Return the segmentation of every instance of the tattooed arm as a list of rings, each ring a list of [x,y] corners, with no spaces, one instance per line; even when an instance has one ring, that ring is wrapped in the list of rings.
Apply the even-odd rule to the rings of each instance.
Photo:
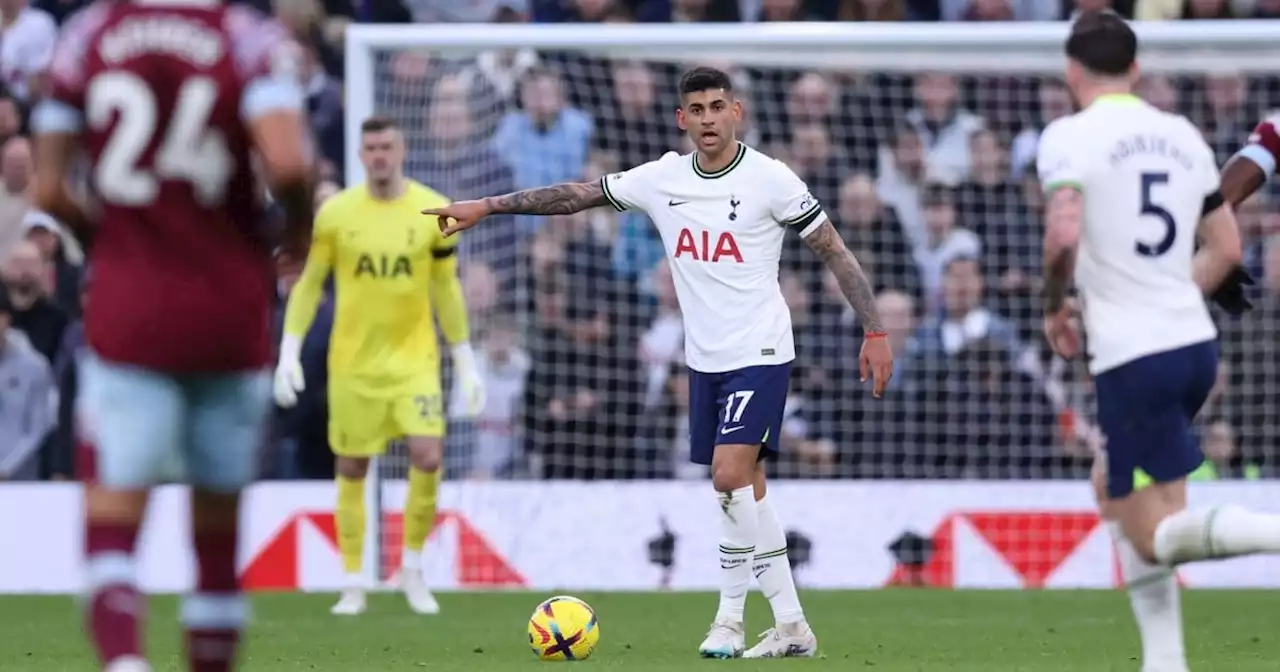
[[[804,239],[809,246],[824,263],[837,280],[842,293],[857,314],[865,332],[883,332],[883,327],[875,301],[874,289],[870,281],[852,252],[848,250],[843,240],[831,222],[827,221]]]
[[[1073,186],[1063,186],[1053,190],[1048,199],[1045,217],[1046,236],[1044,246],[1044,309],[1047,314],[1056,314],[1063,308],[1071,285],[1082,228],[1083,208],[1083,196],[1081,191]]]
[[[566,215],[609,204],[600,180],[580,183],[568,183],[530,189],[499,196],[490,197],[483,200],[490,214],[537,215]]]

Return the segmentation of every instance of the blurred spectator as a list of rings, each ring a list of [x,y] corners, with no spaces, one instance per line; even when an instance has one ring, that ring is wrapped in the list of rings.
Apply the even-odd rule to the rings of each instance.
[[[912,248],[893,209],[882,204],[870,175],[856,173],[846,179],[840,189],[837,206],[834,213],[829,210],[847,244],[853,249],[869,252],[875,264],[875,273],[871,275],[877,291],[893,288],[914,297],[921,291],[919,271],[912,260]]]
[[[916,248],[913,255],[921,275],[924,303],[930,313],[937,308],[942,297],[944,271],[953,260],[960,258],[976,259],[981,253],[982,245],[976,234],[958,226],[955,201],[950,189],[941,185],[931,185],[925,192],[922,199],[927,238],[924,244]]]
[[[959,225],[974,232],[989,246],[991,239],[987,234],[989,230],[1000,230],[1000,220],[1007,219],[1013,212],[1018,200],[1019,187],[1009,179],[1008,154],[995,133],[989,130],[980,130],[971,136],[970,141],[968,178],[957,188],[956,195],[957,210],[962,214]]]
[[[1191,20],[1215,20],[1235,18],[1233,10],[1227,0],[1184,0],[1182,8],[1182,19]]]
[[[993,20],[1043,21],[1057,20],[1060,15],[1060,6],[1057,0],[968,0],[910,0],[911,14],[921,20],[961,21],[966,20],[988,21]]]
[[[526,21],[531,13],[530,0],[472,0],[468,2],[456,2],[452,0],[406,0],[417,22],[438,23],[489,23],[493,22],[512,23]]]
[[[48,289],[55,305],[72,318],[78,317],[80,311],[81,279],[84,254],[77,241],[59,222],[43,211],[33,210],[27,213],[23,219],[24,238],[34,244],[39,250],[43,258],[52,270]]]
[[[836,203],[840,183],[850,164],[848,158],[841,149],[834,146],[825,125],[810,123],[794,127],[792,131],[792,139],[787,156],[788,163],[797,175],[807,183],[813,196],[823,203]]]
[[[310,124],[317,142],[320,155],[333,165],[338,175],[344,174],[345,153],[344,136],[345,105],[341,83],[327,73],[316,50],[312,48],[305,51],[306,56],[303,62],[302,80],[306,83],[306,99]]]
[[[889,290],[877,294],[876,305],[892,349],[895,354],[894,375],[890,382],[890,389],[913,385],[915,372],[914,361],[910,355],[921,350],[914,341],[916,337],[916,308],[914,300],[907,294],[899,291]]]
[[[1016,20],[1014,8],[1009,0],[970,0],[962,15],[961,20],[982,22],[995,21],[1011,21]]]
[[[514,191],[516,187],[511,170],[473,124],[474,113],[470,104],[469,89],[459,76],[445,76],[435,84],[426,117],[427,143],[409,159],[414,177],[455,200],[474,199]],[[506,289],[516,279],[509,271],[515,267],[516,247],[514,220],[511,216],[498,216],[463,236],[460,243],[464,261],[483,259],[502,271]]]
[[[841,0],[837,14],[837,20],[842,21],[896,22],[905,20],[907,12],[903,0]]]
[[[1177,89],[1167,76],[1159,74],[1144,75],[1136,88],[1137,94],[1151,105],[1163,111],[1171,113],[1178,113],[1180,108],[1179,99],[1179,93]]]
[[[988,287],[993,293],[993,305],[998,311],[1014,320],[1024,338],[1040,334],[1038,303],[1042,287],[1042,248],[1043,228],[1042,223],[1043,199],[1040,185],[1035,169],[1033,165],[1024,175],[1019,190],[1011,196],[1011,212],[1002,217],[990,219],[982,235],[984,265],[988,272]]]
[[[328,348],[334,312],[332,283],[327,283],[325,293],[318,307],[314,321],[303,342],[300,359],[307,388],[300,393],[296,405],[287,409],[276,407],[275,414],[279,453],[268,465],[267,473],[278,478],[329,479],[334,478],[334,461],[328,439],[328,413],[327,400]],[[275,322],[277,337],[282,328],[288,297],[302,272],[303,260],[295,259],[286,254],[278,254],[276,260],[278,284],[278,302]]]
[[[654,21],[678,23],[723,22],[737,22],[743,20],[743,13],[737,0],[652,0],[641,5],[641,11],[637,12],[637,18],[642,21]],[[664,4],[669,10],[663,11]]]
[[[1008,356],[1008,344],[991,337],[981,337],[969,341],[955,354],[947,377],[932,382],[942,393],[939,397],[939,419],[943,421],[946,468],[945,474],[967,478],[1041,478],[1053,472],[1049,467],[1055,457],[1055,438],[1056,414],[1044,391],[1031,376],[1017,368]]]
[[[1205,79],[1206,105],[1204,120],[1200,125],[1217,157],[1218,165],[1222,164],[1241,148],[1257,120],[1256,111],[1248,108],[1248,82],[1242,73],[1221,73],[1210,75]]]
[[[77,443],[75,409],[79,386],[79,361],[86,348],[83,319],[76,319],[65,331],[51,372],[56,383],[58,396],[56,429],[49,435],[42,450],[42,473],[55,480],[69,480],[76,475],[76,449]],[[78,308],[82,310],[87,303],[89,276],[86,272],[79,287],[80,301]]]
[[[655,466],[638,459],[636,436],[643,413],[643,372],[636,357],[634,342],[627,342],[620,317],[604,306],[574,306],[561,287],[550,286],[536,298],[546,306],[539,327],[524,398],[529,453],[541,462],[536,472],[542,478],[623,478],[643,476]]]
[[[670,264],[664,259],[657,263],[651,273],[650,282],[657,304],[652,320],[640,338],[638,352],[640,363],[645,367],[647,374],[645,409],[657,408],[665,394],[668,374],[673,364],[683,361],[684,336],[683,325]]]
[[[589,147],[594,133],[593,122],[582,110],[566,107],[563,84],[559,76],[548,70],[536,70],[529,73],[521,86],[522,111],[509,113],[501,122],[493,140],[494,151],[513,169],[516,187],[522,189],[575,180],[580,177],[586,164]],[[527,218],[531,229],[539,224],[537,219]]]
[[[40,79],[50,64],[58,35],[58,28],[54,19],[48,12],[29,6],[27,0],[0,0],[0,77],[8,91],[21,100],[28,101],[36,97],[42,86]]]
[[[1014,179],[1018,179],[1027,168],[1034,165],[1038,147],[1040,135],[1048,124],[1073,112],[1072,99],[1064,84],[1059,80],[1047,79],[1041,81],[1037,87],[1038,97],[1038,108],[1035,112],[1035,119],[1018,133],[1013,139],[1010,151],[1010,165]]]
[[[877,192],[882,202],[893,209],[896,213],[908,239],[914,247],[926,244],[928,237],[924,220],[922,204],[922,192],[928,173],[925,161],[925,148],[920,134],[910,127],[901,127],[892,136],[889,147],[883,151],[879,163],[881,170],[877,179]]]
[[[1274,406],[1274,385],[1280,378],[1280,350],[1275,347],[1275,326],[1280,319],[1280,237],[1274,236],[1267,239],[1262,249],[1263,272],[1259,277],[1260,295],[1253,300],[1254,309],[1237,319],[1227,322],[1223,340],[1223,354],[1232,375],[1227,387],[1228,405],[1234,413],[1230,423],[1237,429],[1240,445],[1250,451],[1249,457],[1269,457],[1273,464],[1280,449],[1280,424],[1274,423],[1272,413],[1259,411]]]
[[[22,241],[13,246],[0,272],[7,287],[11,326],[25,334],[32,345],[49,363],[53,362],[61,345],[63,334],[69,322],[68,317],[50,298],[52,267],[44,258],[35,244],[29,241]]]
[[[529,72],[541,65],[541,59],[534,49],[513,49],[511,50],[491,50],[480,53],[476,58],[475,71],[486,86],[494,91],[497,104],[505,108],[515,107],[519,83],[525,78]]]
[[[914,344],[917,350],[910,355],[920,358],[921,366],[928,366],[930,371],[946,371],[948,362],[971,344],[983,340],[998,347],[1012,366],[1022,366],[1029,349],[1018,338],[1014,325],[1004,317],[983,306],[984,285],[980,263],[972,257],[961,256],[953,259],[945,267],[943,303],[939,315],[926,317],[915,335]]]
[[[30,141],[21,135],[9,139],[0,149],[0,218],[0,259],[7,257],[12,246],[23,237],[23,219],[30,208],[28,193],[34,173],[34,160]]]
[[[532,365],[529,354],[520,346],[514,323],[502,321],[492,325],[483,339],[479,367],[485,382],[486,401],[484,409],[475,424],[473,449],[465,472],[472,478],[493,478],[510,476],[519,455],[518,429],[519,405],[524,398],[526,377]]]
[[[758,14],[758,21],[765,22],[796,22],[829,20],[830,17],[824,17],[819,12],[811,11],[803,0],[760,0],[760,10]]]
[[[917,76],[915,82],[915,93],[918,105],[907,113],[905,120],[919,135],[926,150],[925,161],[931,178],[949,185],[955,185],[964,178],[969,166],[969,141],[972,134],[983,127],[983,119],[960,107],[958,86],[953,75],[940,73],[930,73]]]
[[[613,104],[604,106],[597,118],[599,124],[598,145],[616,155],[620,166],[631,167],[658,159],[675,145],[669,111],[661,107],[654,72],[643,62],[618,62],[612,66],[612,78]]]
[[[0,481],[15,480],[35,480],[39,475],[39,463],[37,451],[55,423],[56,392],[48,361],[37,352],[23,333],[11,327],[11,307],[6,297],[0,297]]]

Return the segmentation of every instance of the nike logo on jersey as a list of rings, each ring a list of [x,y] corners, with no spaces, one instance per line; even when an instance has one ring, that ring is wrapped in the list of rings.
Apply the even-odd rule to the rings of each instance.
[[[687,203],[690,201],[677,201],[673,199],[668,202],[669,207],[676,207]]]
[[[721,435],[726,435],[737,431],[745,428],[745,426],[741,426],[729,427],[725,427],[720,431]]]

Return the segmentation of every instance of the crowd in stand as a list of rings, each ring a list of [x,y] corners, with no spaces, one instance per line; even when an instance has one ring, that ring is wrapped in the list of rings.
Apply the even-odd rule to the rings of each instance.
[[[810,186],[877,285],[879,307],[897,356],[897,374],[885,399],[872,401],[855,370],[861,327],[818,262],[796,238],[784,249],[781,286],[791,308],[798,353],[778,469],[784,477],[1076,477],[1103,441],[1092,424],[1090,385],[1082,366],[1049,357],[1039,338],[1040,198],[1034,163],[1039,130],[1073,106],[1061,82],[1017,74],[884,74],[744,68],[729,66],[747,113],[742,140],[788,163]],[[682,324],[661,242],[642,215],[599,210],[567,218],[498,218],[465,235],[460,271],[487,382],[488,404],[479,421],[452,426],[447,468],[455,478],[699,478],[706,474],[687,463]],[[408,138],[407,174],[458,200],[565,181],[592,179],[687,147],[672,123],[674,77],[685,64],[607,61],[582,53],[488,52],[458,60],[406,49],[380,55],[375,108],[399,120]],[[61,23],[81,3],[0,0],[0,259],[0,480],[74,477],[72,416],[85,252],[57,221],[27,205],[33,162],[23,118],[42,91],[42,74]],[[307,97],[325,179],[316,196],[319,202],[341,188],[345,167],[342,32],[347,22],[426,22],[989,21],[1060,20],[1109,0],[633,0],[324,0],[279,0],[270,10],[308,40]],[[1280,433],[1270,416],[1280,377],[1274,329],[1280,322],[1280,217],[1258,199],[1240,209],[1250,270],[1259,280],[1253,313],[1222,321],[1225,363],[1202,421],[1203,444],[1220,476],[1269,475],[1280,451]],[[1152,104],[1196,119],[1223,161],[1239,148],[1256,120],[1279,102],[1277,81],[1234,74],[1144,78],[1140,94]],[[323,380],[331,305],[325,303],[303,350],[308,389],[297,408],[279,412],[263,471],[271,478],[330,478]],[[1280,18],[1277,0],[1114,0],[1114,10],[1139,19]],[[280,258],[281,309],[302,261]]]

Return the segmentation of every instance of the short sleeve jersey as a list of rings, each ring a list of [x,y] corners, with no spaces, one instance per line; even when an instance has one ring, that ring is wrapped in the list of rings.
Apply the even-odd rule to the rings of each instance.
[[[92,256],[95,275],[85,313],[88,344],[104,359],[173,372],[222,372],[264,367],[272,361],[271,310],[276,294],[260,193],[252,166],[253,143],[247,124],[261,115],[281,109],[300,111],[304,103],[297,68],[298,48],[282,25],[247,8],[200,0],[162,2],[96,2],[68,20],[55,49],[49,73],[50,95],[35,108],[32,121],[37,133],[76,133],[91,165],[91,183],[100,206]]]
[[[802,237],[811,234],[828,218],[803,181],[784,164],[739,143],[734,159],[724,168],[710,173],[699,166],[696,154],[669,154],[631,170],[602,177],[604,192],[615,209],[647,212],[662,238],[672,272],[684,322],[686,363],[692,370],[707,373],[725,372],[753,366],[792,362],[795,355],[790,314],[779,285],[779,263],[786,229],[795,229]]]
[[[1081,112],[1052,122],[1042,134],[1038,158],[1038,171],[1046,192],[1065,187],[1081,189],[1085,201],[1084,225],[1075,274],[1082,305],[1092,373],[1099,373],[1141,357],[1216,338],[1217,332],[1203,296],[1191,273],[1197,230],[1207,199],[1219,192],[1220,183],[1215,158],[1199,131],[1184,117],[1165,113],[1132,96],[1105,96]]]
[[[1239,155],[1249,159],[1261,168],[1268,179],[1276,173],[1280,158],[1280,112],[1272,114],[1257,124]]]

